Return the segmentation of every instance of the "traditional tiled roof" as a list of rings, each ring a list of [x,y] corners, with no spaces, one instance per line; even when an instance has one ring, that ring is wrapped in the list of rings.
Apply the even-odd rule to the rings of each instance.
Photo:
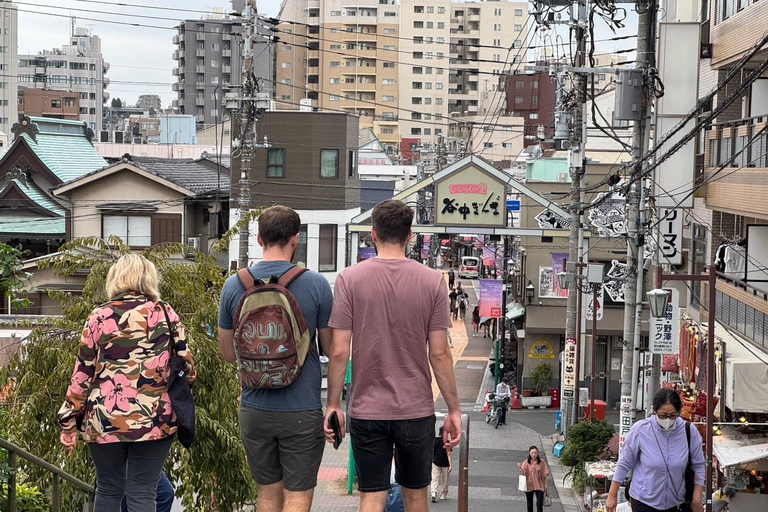
[[[61,236],[65,235],[65,223],[66,209],[37,186],[34,181],[28,180],[24,183],[18,180],[12,180],[4,185],[0,191],[0,196],[10,187],[15,185],[30,201],[35,203],[41,208],[50,212],[51,216],[47,216],[38,214],[14,215],[11,209],[8,214],[0,216],[0,234],[6,235],[37,234],[42,235]]]
[[[29,120],[36,125],[39,130],[35,136],[24,132],[20,136],[25,138],[34,152],[53,174],[57,176],[62,182],[66,182],[103,167],[108,163],[101,157],[86,135],[87,128],[84,122],[32,117]]]

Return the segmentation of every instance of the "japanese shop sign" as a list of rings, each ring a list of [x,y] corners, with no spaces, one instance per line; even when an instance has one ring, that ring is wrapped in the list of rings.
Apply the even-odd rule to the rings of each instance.
[[[582,303],[584,305],[585,317],[586,321],[592,321],[595,309],[597,313],[596,320],[600,322],[603,318],[604,295],[604,287],[600,285],[597,295],[597,301],[594,300],[594,293],[583,294]]]
[[[456,225],[502,227],[506,226],[506,184],[492,176],[471,165],[441,181],[436,184],[435,208],[436,214],[436,225]]]
[[[552,345],[549,341],[545,340],[536,340],[532,345],[529,352],[528,357],[532,359],[555,359],[555,354]]]
[[[660,263],[666,263],[672,265],[682,265],[683,221],[683,209],[678,209],[660,208],[660,222],[659,226],[660,232],[660,250],[661,258]]]
[[[491,279],[483,279],[479,281],[480,300],[479,301],[479,313],[480,317],[491,318],[502,318],[502,305],[503,281]]]
[[[563,394],[563,398],[574,398],[576,386],[576,375],[575,371],[576,361],[576,338],[567,338],[566,340],[564,354]]]
[[[680,332],[678,307],[679,301],[679,291],[675,288],[670,288],[666,291],[670,292],[665,317],[659,319],[651,317],[649,322],[650,350],[651,354],[676,354],[679,348],[679,332]]]
[[[626,440],[626,437],[631,429],[633,423],[632,418],[632,400],[631,396],[622,395],[620,401],[620,416],[619,439],[619,446],[620,452],[623,447]]]

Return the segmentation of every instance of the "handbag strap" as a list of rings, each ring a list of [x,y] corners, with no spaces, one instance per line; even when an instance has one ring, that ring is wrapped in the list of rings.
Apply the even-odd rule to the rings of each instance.
[[[660,445],[654,426],[650,424],[650,426],[658,447],[668,475],[673,488],[675,487],[675,483],[673,478],[666,458],[663,450]],[[691,460],[690,447],[690,423],[686,422],[686,433],[688,441],[688,463],[690,464]],[[679,495],[680,491],[685,484],[685,475],[681,480],[681,484],[677,487],[676,494],[676,500]],[[678,503],[678,507],[681,505]]]
[[[168,328],[169,332],[170,344],[169,351],[170,349],[170,355],[172,356],[175,349],[176,341],[174,335],[174,330],[172,327],[166,307],[164,302],[158,302],[164,314],[165,318]]]

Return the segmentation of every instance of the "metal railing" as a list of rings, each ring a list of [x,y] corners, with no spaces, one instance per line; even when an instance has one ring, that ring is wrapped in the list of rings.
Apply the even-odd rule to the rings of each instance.
[[[95,488],[55,466],[0,437],[0,448],[5,449],[8,453],[9,478],[8,485],[8,512],[16,512],[16,458],[20,457],[52,474],[51,507],[52,512],[60,512],[60,496],[61,492],[60,487],[62,479],[88,495],[86,512],[93,512]]]
[[[470,420],[468,414],[463,414],[461,418],[463,433],[459,445],[460,449],[459,462],[458,489],[458,512],[468,512],[469,478],[469,448],[470,426]]]

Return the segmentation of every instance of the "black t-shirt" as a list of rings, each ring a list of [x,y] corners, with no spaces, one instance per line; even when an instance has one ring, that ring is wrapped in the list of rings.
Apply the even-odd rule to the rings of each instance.
[[[449,467],[450,465],[449,459],[446,451],[444,447],[444,442],[442,437],[436,437],[434,443],[434,449],[433,464],[438,467]]]

